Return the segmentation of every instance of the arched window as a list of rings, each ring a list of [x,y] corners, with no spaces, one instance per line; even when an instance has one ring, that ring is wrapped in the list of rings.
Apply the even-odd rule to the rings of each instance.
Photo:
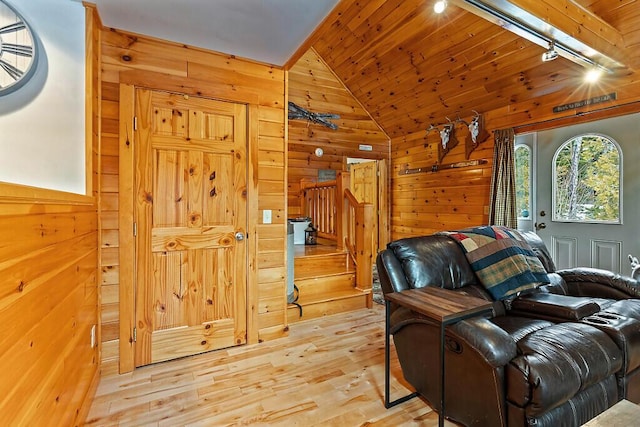
[[[618,144],[607,136],[596,134],[585,134],[574,137],[563,144],[555,154],[553,164],[553,217],[553,221],[576,222],[621,223],[621,200],[620,196],[622,169],[621,153]]]

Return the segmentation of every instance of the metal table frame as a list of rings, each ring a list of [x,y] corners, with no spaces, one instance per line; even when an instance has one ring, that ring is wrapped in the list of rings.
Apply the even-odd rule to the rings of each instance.
[[[437,323],[440,323],[440,378],[440,410],[438,416],[438,426],[443,427],[445,415],[445,330],[446,326],[450,325],[469,318],[492,314],[493,308],[489,307],[480,312],[466,313],[462,313]],[[385,298],[385,403],[385,408],[390,408],[405,402],[419,395],[416,391],[390,402],[390,374],[389,370],[390,354],[390,307],[391,301]]]

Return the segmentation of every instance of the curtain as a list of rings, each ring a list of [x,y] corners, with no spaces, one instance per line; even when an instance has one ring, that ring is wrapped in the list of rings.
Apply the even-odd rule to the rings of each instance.
[[[489,220],[489,225],[506,226],[512,228],[517,228],[515,176],[515,150],[514,146],[515,138],[515,134],[513,128],[494,131],[494,147],[493,166],[490,193]]]

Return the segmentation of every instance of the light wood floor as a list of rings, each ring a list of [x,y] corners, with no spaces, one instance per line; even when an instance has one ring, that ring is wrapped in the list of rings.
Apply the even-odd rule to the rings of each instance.
[[[103,376],[87,420],[88,426],[180,426],[184,425],[213,426],[265,425],[282,426],[437,426],[437,415],[424,400],[417,398],[388,410],[384,408],[384,309],[375,303],[373,308],[311,320],[293,325],[289,337],[262,343],[223,350],[140,368],[129,374]],[[408,393],[396,358],[392,352],[392,399]]]

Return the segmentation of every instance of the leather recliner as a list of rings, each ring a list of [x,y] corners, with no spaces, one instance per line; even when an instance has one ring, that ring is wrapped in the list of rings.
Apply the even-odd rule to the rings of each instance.
[[[391,243],[379,254],[376,261],[383,293],[400,292],[408,289],[435,286],[457,293],[475,296],[492,302],[494,315],[490,318],[471,318],[447,327],[445,342],[445,399],[446,417],[469,426],[579,426],[623,399],[640,402],[640,298],[637,282],[630,278],[595,269],[580,268],[557,271],[544,244],[535,233],[522,233],[546,269],[551,283],[540,287],[529,294],[505,301],[494,301],[478,280],[459,245],[446,235],[436,235],[402,239]],[[410,309],[391,304],[390,329],[405,379],[438,411],[440,402],[439,325]]]

